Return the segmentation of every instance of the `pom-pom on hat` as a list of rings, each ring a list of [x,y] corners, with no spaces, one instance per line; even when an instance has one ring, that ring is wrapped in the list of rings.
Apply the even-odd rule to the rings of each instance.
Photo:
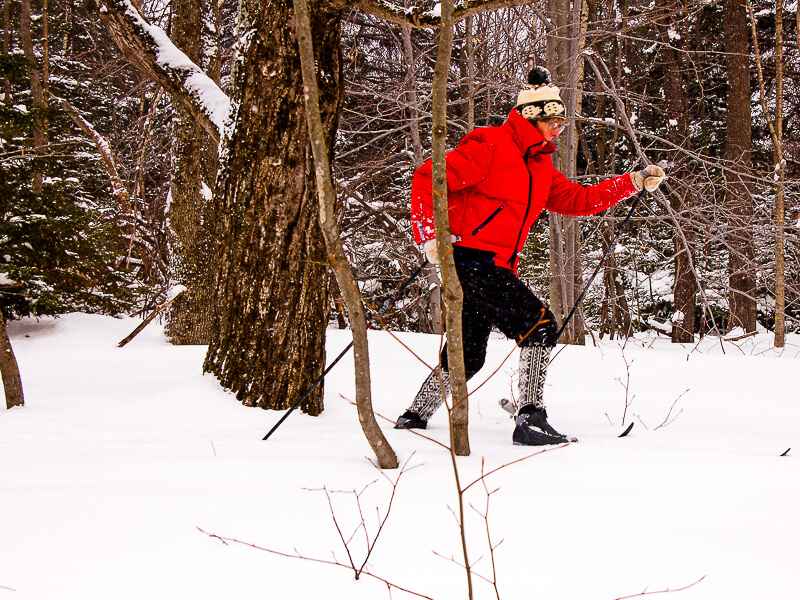
[[[564,118],[566,113],[565,106],[559,95],[559,88],[551,84],[551,79],[549,71],[543,67],[533,67],[528,76],[528,88],[519,93],[516,106],[517,111],[524,117],[531,121],[556,117]]]

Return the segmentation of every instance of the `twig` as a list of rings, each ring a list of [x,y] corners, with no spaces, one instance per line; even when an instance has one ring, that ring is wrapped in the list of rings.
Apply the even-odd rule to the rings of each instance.
[[[636,594],[629,595],[616,598],[615,600],[626,600],[631,598],[635,598],[648,595],[653,595],[658,594],[678,592],[683,591],[692,587],[700,583],[705,579],[705,575],[698,580],[686,586],[680,588],[660,590],[654,591],[646,591]]]
[[[624,352],[627,341],[626,339],[626,343],[620,346],[622,359],[626,367],[626,383],[622,382],[621,378],[615,378],[625,389],[625,407],[623,413],[622,425],[624,425],[627,415],[627,411],[632,402],[635,397],[635,394],[629,398],[630,378],[630,366],[633,364],[634,360],[628,361]]]
[[[199,527],[196,527],[198,531],[212,538],[217,539],[226,545],[230,543],[246,546],[256,550],[263,551],[278,556],[289,558],[294,558],[316,563],[341,567],[351,570],[350,566],[339,562],[336,560],[329,560],[303,556],[295,548],[295,554],[291,554],[262,547],[252,543],[207,532]],[[390,582],[386,579],[366,571],[364,574],[387,585],[391,589],[396,589],[420,598],[429,600],[433,600],[431,597],[408,589]]]
[[[654,428],[654,431],[659,429],[668,425],[672,422],[682,413],[682,409],[670,420],[670,416],[675,406],[682,396],[686,394],[691,389],[689,388],[677,397],[673,403],[664,421],[658,426]]]
[[[371,541],[360,499],[362,494],[378,480],[375,480],[365,486],[360,492],[352,491],[343,491],[337,493],[349,493],[355,496],[360,523],[347,540],[337,519],[331,496],[332,491],[328,490],[326,486],[320,489],[311,491],[323,491],[327,498],[330,512],[334,525],[347,554],[351,569],[355,574],[355,579],[358,580],[363,572],[382,532],[391,512],[400,478],[405,473],[417,466],[407,468],[415,453],[413,453],[402,466],[396,479],[392,481],[374,462],[370,461],[373,466],[383,475],[392,487],[392,491],[386,513],[382,519],[379,514],[379,525],[377,533]],[[366,552],[363,562],[357,567],[350,546],[353,539],[360,529],[364,531]]]
[[[485,525],[487,541],[488,542],[492,569],[492,578],[491,583],[494,589],[497,600],[500,600],[500,595],[497,583],[497,565],[494,552],[495,548],[502,544],[503,540],[494,546],[492,543],[491,533],[489,523],[489,513],[491,496],[497,489],[490,491],[486,483],[485,475],[488,475],[484,472],[485,466],[485,458],[482,458],[481,469],[482,474],[481,479],[484,489],[486,497],[486,503],[485,512],[483,513],[473,508],[483,519]]]
[[[495,473],[500,470],[531,458],[548,452],[565,448],[571,445],[569,442],[561,445],[543,448],[537,452],[501,465],[484,474],[466,486],[462,491],[465,492],[474,485],[482,481],[487,477]]]

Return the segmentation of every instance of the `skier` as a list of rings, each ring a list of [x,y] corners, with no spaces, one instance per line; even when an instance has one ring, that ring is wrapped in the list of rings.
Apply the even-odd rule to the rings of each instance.
[[[565,127],[566,108],[546,69],[537,66],[528,75],[528,87],[519,93],[516,105],[503,125],[476,129],[465,136],[457,147],[447,154],[448,203],[456,269],[463,291],[463,339],[466,376],[470,380],[484,364],[489,336],[493,325],[520,346],[519,395],[512,442],[518,445],[544,445],[570,441],[549,424],[543,398],[544,382],[552,348],[556,346],[558,327],[554,314],[517,278],[518,255],[542,209],[565,215],[578,216],[598,213],[642,190],[654,191],[666,175],[660,167],[651,164],[642,172],[634,172],[587,187],[572,183],[553,166],[551,155],[555,150],[553,142]],[[408,410],[396,421],[396,428],[425,429],[428,421],[450,392],[446,344],[441,353],[441,366],[428,375]],[[432,264],[438,264],[432,203],[431,160],[417,170],[412,182],[412,219],[415,237]]]

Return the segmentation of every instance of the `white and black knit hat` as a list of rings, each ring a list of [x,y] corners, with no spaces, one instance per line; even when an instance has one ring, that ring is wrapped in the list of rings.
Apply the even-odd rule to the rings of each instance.
[[[564,118],[566,114],[565,106],[559,95],[559,88],[551,84],[551,79],[549,71],[543,67],[534,67],[528,75],[528,88],[519,93],[516,106],[517,111],[524,117],[531,121],[556,117]]]

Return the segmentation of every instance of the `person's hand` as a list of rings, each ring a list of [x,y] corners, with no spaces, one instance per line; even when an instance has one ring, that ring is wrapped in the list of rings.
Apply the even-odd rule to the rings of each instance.
[[[666,177],[665,171],[659,165],[648,165],[645,169],[631,173],[631,179],[634,186],[639,193],[644,188],[649,192],[655,191]]]
[[[435,265],[439,264],[439,259],[436,239],[431,239],[423,242],[423,251],[425,254],[427,259],[431,264]]]
[[[427,240],[422,244],[423,251],[430,264],[437,265],[440,263],[439,258],[436,238]],[[451,243],[454,244],[461,239],[456,236],[451,234]]]

